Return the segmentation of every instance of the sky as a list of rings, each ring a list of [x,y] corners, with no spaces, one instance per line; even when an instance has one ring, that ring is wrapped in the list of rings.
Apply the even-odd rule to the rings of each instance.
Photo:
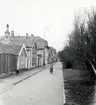
[[[15,34],[18,35],[18,34],[22,36],[22,35],[26,35],[27,32],[29,35],[34,34],[34,36],[39,36],[43,38],[44,38],[44,30],[45,32],[45,40],[47,40],[49,45],[50,46],[54,47],[58,51],[62,49],[67,42],[68,38],[68,34],[72,31],[74,18],[75,13],[83,13],[84,10],[90,8],[94,6],[96,6],[96,0],[0,0],[0,36],[4,36],[4,33],[6,29],[6,24],[9,24],[9,31],[14,30]],[[46,28],[47,27],[49,28]]]

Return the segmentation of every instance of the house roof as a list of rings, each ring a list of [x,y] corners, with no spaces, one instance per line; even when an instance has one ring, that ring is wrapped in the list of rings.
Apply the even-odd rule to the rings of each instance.
[[[48,42],[42,38],[38,36],[10,36],[10,41],[7,43],[13,45],[23,44],[21,45],[25,44],[26,47],[32,47],[32,46],[34,43],[35,41],[37,49],[44,49],[44,45],[46,47],[48,47]]]
[[[50,53],[55,54],[56,54],[56,49],[52,47],[48,48],[50,49]]]
[[[26,37],[27,36],[13,36],[15,37],[11,37],[10,40],[9,44],[14,44],[12,45],[21,44],[25,44],[26,47],[32,47],[32,46],[34,42],[34,38],[30,36]]]
[[[50,47],[51,50],[56,52],[56,49],[52,47]]]
[[[44,49],[44,45],[46,48],[48,46],[48,42],[43,39],[42,38],[38,36],[34,36],[35,41],[36,43],[37,49]]]
[[[4,44],[0,43],[0,53],[2,53],[7,54],[5,53],[10,54],[19,55],[19,53],[23,45],[16,45]]]

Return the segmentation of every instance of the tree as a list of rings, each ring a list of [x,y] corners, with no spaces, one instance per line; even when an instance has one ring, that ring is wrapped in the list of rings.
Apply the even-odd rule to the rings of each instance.
[[[84,21],[86,20],[84,19],[81,21],[79,17],[80,16],[76,16],[74,22],[74,28],[72,32],[70,33],[68,45],[66,46],[65,47],[60,53],[59,55],[62,56],[59,58],[61,58],[64,63],[64,64],[69,61],[72,62],[74,63],[72,64],[74,64],[78,63],[76,64],[83,66],[81,67],[86,68],[90,70],[91,69],[93,69],[93,67],[96,67],[96,43],[95,45],[96,39],[96,11],[93,10],[92,13],[92,15],[89,14],[87,15],[88,21]]]

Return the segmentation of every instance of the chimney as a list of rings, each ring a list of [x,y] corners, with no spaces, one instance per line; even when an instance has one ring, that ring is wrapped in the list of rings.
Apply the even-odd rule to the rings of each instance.
[[[14,30],[11,31],[11,36],[14,37],[15,35],[14,34]]]

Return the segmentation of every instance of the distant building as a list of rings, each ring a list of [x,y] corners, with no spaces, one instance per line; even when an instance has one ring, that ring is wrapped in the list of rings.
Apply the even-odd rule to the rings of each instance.
[[[56,49],[52,47],[50,47],[49,56],[49,63],[52,63],[57,61],[57,58]]]

